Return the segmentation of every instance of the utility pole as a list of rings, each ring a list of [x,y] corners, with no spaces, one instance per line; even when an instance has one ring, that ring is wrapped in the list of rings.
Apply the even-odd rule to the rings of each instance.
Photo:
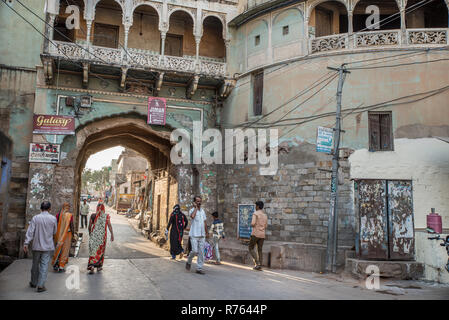
[[[341,105],[343,84],[344,84],[346,73],[351,73],[345,69],[344,64],[343,64],[338,68],[327,67],[328,69],[340,72],[339,73],[339,78],[337,92],[336,128],[334,128],[334,149],[332,163],[331,189],[330,206],[330,210],[328,228],[327,250],[326,255],[326,271],[335,273],[337,265],[338,232],[338,214],[337,210],[338,188],[339,151],[341,127]]]

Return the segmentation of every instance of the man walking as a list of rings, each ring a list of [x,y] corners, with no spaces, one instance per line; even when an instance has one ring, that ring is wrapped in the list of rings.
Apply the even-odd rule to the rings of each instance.
[[[87,222],[87,218],[89,213],[90,207],[90,205],[88,204],[86,199],[84,199],[83,202],[83,204],[81,204],[80,212],[81,220],[81,228],[84,228],[85,225],[87,228],[88,223]]]
[[[44,201],[41,205],[41,213],[32,218],[26,234],[26,238],[24,244],[24,252],[27,253],[29,244],[32,240],[32,252],[33,260],[31,274],[31,280],[29,284],[32,288],[37,288],[37,292],[41,292],[46,291],[45,284],[47,277],[49,261],[55,248],[53,238],[57,231],[57,218],[49,213],[51,206],[50,202]]]
[[[255,266],[253,269],[258,271],[262,271],[262,261],[263,257],[262,252],[263,243],[265,238],[265,232],[267,225],[268,220],[266,215],[263,210],[264,204],[262,201],[258,201],[255,203],[256,207],[256,212],[253,213],[251,225],[252,227],[252,231],[249,244],[249,251],[254,261]],[[257,244],[257,255],[254,249]]]
[[[201,208],[202,198],[196,195],[193,200],[194,200],[194,207],[190,210],[189,214],[192,219],[191,226],[189,233],[192,249],[189,254],[186,265],[186,269],[190,270],[193,257],[196,255],[198,256],[197,261],[197,266],[196,273],[201,274],[205,274],[202,269],[204,262],[204,253],[205,239],[208,235],[207,232],[206,215],[204,209]]]

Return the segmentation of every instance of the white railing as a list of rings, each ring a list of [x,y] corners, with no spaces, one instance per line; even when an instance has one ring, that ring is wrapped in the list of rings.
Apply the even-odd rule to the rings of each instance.
[[[80,60],[87,60],[93,62],[113,65],[118,66],[123,66],[139,68],[156,68],[171,71],[194,73],[199,70],[199,73],[206,76],[220,77],[224,77],[226,73],[226,62],[213,61],[210,59],[200,57],[198,61],[198,70],[196,67],[197,60],[193,57],[189,57],[161,56],[157,53],[145,50],[129,48],[126,52],[122,49],[100,47],[91,45],[88,51],[87,46],[68,42],[54,41],[55,45],[49,43],[49,54],[67,59]]]
[[[449,29],[407,29],[406,34],[407,44],[411,45],[424,44],[422,45],[434,44],[438,45],[445,44],[449,44],[448,37],[448,33]]]
[[[311,53],[339,50],[348,48],[348,34],[338,34],[336,35],[324,36],[322,37],[311,39],[310,42]]]
[[[383,30],[381,31],[377,31],[359,32],[354,35],[354,48],[363,47],[382,46],[397,45],[401,44],[401,30]]]

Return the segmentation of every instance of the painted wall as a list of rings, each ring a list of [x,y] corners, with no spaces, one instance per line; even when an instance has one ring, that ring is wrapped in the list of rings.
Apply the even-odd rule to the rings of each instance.
[[[435,208],[442,217],[444,229],[449,230],[449,143],[435,138],[405,139],[394,139],[395,151],[370,152],[366,149],[356,150],[349,158],[351,169],[351,179],[397,179],[412,180],[414,223],[416,247],[416,260],[425,264],[425,279],[449,283],[449,277],[439,274],[433,266],[441,266],[442,257],[446,256],[445,264],[447,260],[447,255],[444,248],[437,246],[427,239],[428,234],[422,231],[427,227],[426,216],[431,212],[431,208]]]
[[[40,63],[40,54],[42,49],[44,37],[12,10],[4,3],[2,3],[0,13],[0,30],[3,30],[0,34],[0,64],[30,68],[33,68]],[[21,15],[43,34],[45,30],[45,23],[38,18],[45,19],[44,8],[44,1],[27,0],[23,0],[22,3],[32,11],[37,14],[38,17],[35,16],[18,3],[14,1],[8,5]]]

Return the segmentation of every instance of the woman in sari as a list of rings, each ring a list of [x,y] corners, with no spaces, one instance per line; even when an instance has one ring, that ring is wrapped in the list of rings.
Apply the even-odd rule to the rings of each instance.
[[[56,216],[58,224],[57,225],[57,231],[54,237],[55,243],[55,250],[53,258],[51,263],[53,267],[56,272],[65,272],[65,266],[68,261],[74,227],[73,222],[73,215],[69,212],[70,208],[69,203],[64,203],[60,212]]]
[[[182,241],[184,229],[187,227],[188,223],[187,217],[180,211],[180,207],[177,203],[172,210],[174,210],[170,216],[169,222],[166,231],[167,234],[171,226],[170,235],[170,251],[173,261],[176,257],[176,255],[181,254],[180,258],[182,259],[183,254],[184,250],[182,246]]]
[[[103,266],[105,251],[107,240],[107,229],[109,228],[111,235],[111,241],[114,241],[113,231],[111,223],[109,214],[105,214],[105,208],[103,204],[99,204],[97,207],[96,214],[92,214],[90,219],[88,228],[89,232],[89,252],[88,269],[90,274],[94,273],[94,268],[97,268],[97,271],[101,271]]]

